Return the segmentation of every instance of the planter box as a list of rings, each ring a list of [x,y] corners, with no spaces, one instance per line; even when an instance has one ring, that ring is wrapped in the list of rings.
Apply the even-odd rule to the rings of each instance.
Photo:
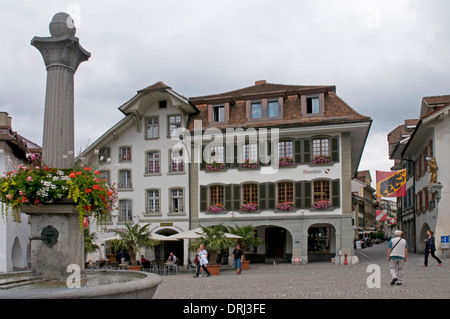
[[[241,265],[241,270],[247,270],[249,269],[249,265],[250,261],[248,260],[246,260],[242,262]]]
[[[220,273],[221,265],[213,265],[209,264],[208,263],[207,268],[211,274],[212,275],[220,275]]]

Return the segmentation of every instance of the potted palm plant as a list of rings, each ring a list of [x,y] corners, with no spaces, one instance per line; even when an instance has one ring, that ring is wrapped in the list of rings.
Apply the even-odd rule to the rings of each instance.
[[[233,245],[233,240],[226,238],[225,234],[227,230],[226,226],[220,225],[216,225],[208,227],[200,226],[203,232],[202,236],[196,239],[191,243],[190,248],[191,251],[195,251],[199,248],[200,244],[203,244],[209,255],[209,260],[208,269],[212,275],[219,275],[221,265],[217,262],[218,256],[217,250],[226,250]]]
[[[130,266],[128,266],[128,270],[142,270],[142,265],[137,266],[137,260],[136,255],[141,248],[151,248],[157,245],[160,242],[151,238],[151,233],[148,229],[149,224],[146,224],[141,227],[139,224],[133,225],[132,226],[125,222],[126,229],[115,229],[114,232],[121,238],[115,240],[112,244],[116,250],[123,249],[127,250],[130,256]]]
[[[235,223],[235,227],[228,226],[228,231],[232,234],[237,235],[243,237],[235,241],[239,244],[241,248],[244,253],[244,260],[242,264],[242,270],[248,270],[250,261],[246,259],[246,255],[247,249],[249,245],[258,246],[262,245],[262,239],[254,235],[256,230],[254,226],[250,225],[244,225],[240,226]]]
[[[85,261],[87,258],[87,254],[96,252],[99,248],[99,246],[95,244],[95,242],[97,238],[97,236],[95,232],[90,233],[89,230],[89,228],[84,228],[84,247]]]

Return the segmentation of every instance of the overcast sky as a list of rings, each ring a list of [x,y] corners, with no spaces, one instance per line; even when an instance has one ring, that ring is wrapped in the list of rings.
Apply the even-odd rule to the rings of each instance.
[[[450,0],[415,1],[411,0],[379,1],[349,0],[270,0],[200,0],[94,1],[12,1],[0,9],[0,111],[6,111],[13,119],[13,130],[42,146],[42,131],[45,95],[46,71],[41,54],[29,43],[34,36],[50,36],[48,26],[54,14],[63,11],[71,14],[77,25],[77,35],[82,46],[92,54],[91,58],[80,65],[75,76],[75,132],[76,154],[124,117],[118,107],[135,95],[136,91],[161,80],[183,96],[192,97],[224,92],[253,85],[255,80],[265,80],[270,83],[302,85],[336,85],[338,95],[358,112],[371,117],[373,122],[359,170],[370,169],[374,181],[376,170],[389,170],[393,163],[388,158],[387,134],[406,119],[418,118],[422,96],[450,94]]]

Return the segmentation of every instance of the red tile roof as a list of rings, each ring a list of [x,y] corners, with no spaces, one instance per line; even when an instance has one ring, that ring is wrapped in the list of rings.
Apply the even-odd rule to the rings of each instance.
[[[201,113],[191,117],[190,125],[189,129],[193,129],[194,120],[202,120],[203,129],[209,127],[208,118],[208,104],[221,103],[225,101],[229,101],[231,106],[230,109],[229,122],[220,125],[215,122],[214,127],[221,128],[226,128],[275,127],[307,126],[351,122],[371,121],[370,117],[364,116],[357,112],[339,97],[335,94],[335,86],[313,86],[295,85],[273,84],[258,80],[256,85],[236,90],[218,94],[190,98],[190,101],[195,104]],[[270,97],[280,96],[284,96],[285,99],[283,107],[283,118],[264,121],[247,121],[245,100],[257,98]],[[322,116],[306,117],[302,115],[300,95],[324,93],[325,99],[325,111]]]

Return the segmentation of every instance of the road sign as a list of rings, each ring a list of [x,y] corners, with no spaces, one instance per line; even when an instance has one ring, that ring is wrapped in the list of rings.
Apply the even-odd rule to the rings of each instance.
[[[441,249],[446,249],[450,248],[450,236],[441,236]]]

